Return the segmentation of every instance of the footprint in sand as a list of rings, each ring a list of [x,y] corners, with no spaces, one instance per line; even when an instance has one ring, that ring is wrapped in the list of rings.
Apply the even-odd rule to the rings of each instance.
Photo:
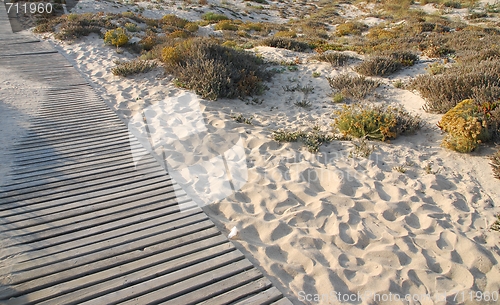
[[[164,100],[150,106],[133,116],[129,122],[128,126],[131,143],[136,139],[146,148],[147,152],[132,150],[134,165],[138,163],[145,154],[152,154],[168,172],[172,179],[180,185],[184,192],[175,193],[179,196],[185,193],[200,206],[206,205],[225,198],[241,188],[248,180],[248,171],[243,140],[238,133],[228,134],[222,129],[216,129],[212,126],[206,126],[200,106],[200,100],[195,94],[189,93],[178,95],[170,95]],[[121,94],[130,95],[125,91]]]
[[[445,231],[444,231],[440,234],[440,238],[436,241],[437,246],[442,250],[450,251],[455,250],[455,247],[457,242],[457,238],[456,234],[448,230]]]

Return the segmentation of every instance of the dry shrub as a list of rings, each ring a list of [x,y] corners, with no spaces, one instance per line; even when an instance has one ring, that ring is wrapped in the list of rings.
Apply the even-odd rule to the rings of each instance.
[[[140,73],[145,73],[151,70],[157,66],[156,62],[152,61],[136,59],[131,61],[123,62],[118,61],[116,66],[111,70],[114,75],[121,76],[127,76]]]
[[[220,20],[215,26],[215,30],[227,30],[234,31],[238,30],[238,25],[234,24],[233,21],[229,20]]]
[[[442,118],[438,125],[440,129],[448,133],[443,141],[442,145],[447,148],[463,153],[467,153],[472,151],[477,148],[479,144],[490,140],[496,128],[492,126],[491,117],[483,110],[485,105],[481,105],[473,100],[469,99],[461,102],[447,112]],[[488,111],[492,111],[498,106],[495,104],[491,104]]]
[[[267,38],[260,41],[260,45],[268,46],[270,47],[281,48],[299,52],[304,52],[310,49],[310,45],[307,43],[295,40],[290,38],[278,37],[269,37],[271,38]]]
[[[384,76],[395,72],[401,69],[402,65],[399,61],[395,59],[390,57],[380,56],[371,57],[355,67],[355,71],[363,75],[368,76]]]
[[[359,35],[369,27],[364,24],[359,22],[352,22],[351,21],[341,24],[339,24],[336,28],[336,35],[338,36],[353,35]]]
[[[167,15],[163,16],[160,22],[164,25],[168,25],[173,26],[179,28],[184,28],[189,22],[188,20],[184,19],[172,14]]]
[[[198,24],[197,24],[193,22],[191,22],[187,23],[184,27],[184,29],[190,32],[194,32],[198,31],[199,27]]]
[[[341,110],[334,112],[337,116],[333,125],[335,129],[341,132],[344,136],[384,141],[395,138],[399,135],[415,131],[420,128],[420,118],[412,115],[407,112],[402,108],[398,108],[382,105],[365,105],[358,103],[351,105],[345,105]]]
[[[297,36],[296,32],[294,31],[279,31],[273,35],[275,36],[273,37],[282,38],[296,38]]]
[[[340,93],[343,97],[360,100],[364,98],[373,91],[379,86],[379,82],[369,79],[367,79],[363,76],[352,76],[348,74],[342,74],[332,78],[327,78],[330,86],[334,91],[334,93]]]
[[[115,26],[101,14],[85,13],[83,14],[71,14],[60,17],[51,21],[52,29],[59,24],[59,28],[54,37],[61,40],[72,40],[94,33],[101,35],[101,28],[113,29]]]
[[[354,58],[346,54],[339,52],[324,52],[326,53],[319,54],[312,57],[311,59],[330,63],[333,67],[344,66],[350,59]]]
[[[491,156],[490,157],[490,165],[492,166],[493,174],[495,178],[500,179],[500,150],[499,150]],[[496,222],[496,230],[500,231],[500,216],[499,216],[497,221]]]
[[[198,94],[205,98],[214,100],[220,97],[226,97],[231,98],[260,93],[264,89],[262,82],[269,79],[272,74],[261,67],[262,60],[250,53],[219,45],[217,41],[205,38],[193,38],[175,44],[175,45],[163,48],[161,56],[167,72],[173,74],[177,79],[176,84],[182,87],[194,90]]]
[[[474,65],[460,65],[446,69],[444,73],[436,75],[419,75],[410,83],[410,88],[418,90],[426,102],[424,109],[429,112],[445,113],[460,102],[467,99],[489,95],[490,102],[497,100],[500,96],[496,87],[500,87],[500,63],[496,61],[485,61]]]
[[[399,62],[404,66],[413,66],[415,63],[419,58],[417,54],[407,51],[399,51],[397,52],[392,52],[389,56],[395,60]]]

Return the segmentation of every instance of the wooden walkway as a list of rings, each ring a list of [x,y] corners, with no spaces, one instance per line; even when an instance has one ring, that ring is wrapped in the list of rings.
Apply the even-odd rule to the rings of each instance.
[[[182,192],[153,157],[146,157],[134,168],[129,136],[125,126],[67,61],[50,46],[28,35],[12,34],[2,5],[0,9],[0,68],[18,71],[28,88],[33,81],[42,86],[44,94],[38,111],[29,114],[30,128],[9,150],[13,163],[6,183],[0,187],[0,304],[292,304],[216,228],[203,211],[193,204],[193,209],[180,212],[178,204],[191,205],[188,196],[175,196]],[[132,149],[143,150],[137,141],[132,140]]]

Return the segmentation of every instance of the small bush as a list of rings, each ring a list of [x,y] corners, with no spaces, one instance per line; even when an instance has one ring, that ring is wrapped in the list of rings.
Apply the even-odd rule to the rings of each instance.
[[[395,72],[401,69],[402,65],[400,62],[390,57],[376,56],[364,61],[360,64],[355,67],[355,71],[363,75],[368,76],[384,76]]]
[[[240,29],[246,31],[253,31],[251,30],[258,32],[263,31],[264,27],[262,23],[250,22],[246,22],[240,25]]]
[[[188,38],[190,36],[190,32],[189,32],[182,30],[177,30],[169,34],[168,35],[169,38]]]
[[[197,32],[199,28],[198,24],[191,22],[187,23],[184,27],[184,29],[190,32]]]
[[[205,38],[194,38],[176,43],[175,45],[163,48],[161,56],[162,60],[165,64],[165,68],[167,72],[173,74],[177,79],[176,84],[185,88],[192,89],[204,98],[216,100],[219,97],[225,97],[232,98],[261,93],[264,87],[261,82],[270,78],[271,73],[261,68],[262,60],[250,53],[219,45],[217,41]]]
[[[127,31],[132,32],[136,32],[138,31],[137,26],[136,24],[132,23],[126,23],[124,26]]]
[[[286,49],[299,52],[304,52],[310,49],[310,47],[308,43],[298,41],[293,39],[288,38],[284,38],[270,37],[272,38],[267,38],[261,41],[260,44],[266,46]]]
[[[123,62],[117,62],[117,66],[111,70],[114,75],[121,76],[127,76],[140,73],[145,73],[151,70],[157,66],[156,62],[152,61],[135,59],[131,61]]]
[[[179,28],[184,28],[189,22],[188,20],[184,19],[172,14],[162,16],[161,23]]]
[[[230,20],[220,20],[215,26],[215,30],[225,30],[234,31],[238,30],[238,26],[235,24]]]
[[[279,31],[273,35],[275,36],[273,37],[282,38],[296,38],[297,36],[296,32],[294,31]]]
[[[350,59],[354,58],[350,56],[340,52],[326,52],[312,57],[312,59],[316,60],[330,63],[333,67],[344,66]]]
[[[436,62],[436,63],[429,64],[425,69],[426,69],[429,74],[434,75],[443,74],[447,68],[442,64]]]
[[[394,52],[390,54],[390,57],[399,62],[404,66],[412,66],[418,61],[419,57],[415,54],[411,52],[405,51],[397,51],[399,52]]]
[[[111,30],[107,31],[104,37],[104,42],[110,44],[111,44],[117,47],[122,46],[128,43],[129,38],[126,33],[126,31],[122,28],[117,28],[119,29]]]
[[[336,31],[336,36],[355,35],[359,35],[365,30],[368,28],[365,24],[357,22],[347,22],[337,26]]]
[[[213,12],[208,12],[202,15],[202,19],[208,21],[212,23],[214,23],[218,22],[222,20],[228,20],[230,19],[226,16],[222,14],[217,14]]]
[[[414,131],[420,128],[420,119],[410,114],[401,108],[396,108],[389,106],[381,106],[354,104],[352,105],[345,105],[343,109],[335,112],[336,116],[333,126],[345,136],[377,140],[384,141],[395,138],[399,135]]]
[[[378,87],[379,83],[373,80],[367,79],[362,76],[352,76],[348,74],[342,74],[332,78],[327,78],[330,86],[334,91],[334,93],[341,93],[342,96],[353,99],[357,99],[359,100],[364,98]]]
[[[447,112],[442,118],[438,125],[440,129],[447,133],[447,134],[443,141],[442,145],[447,148],[463,153],[467,153],[472,151],[477,148],[480,143],[490,140],[492,136],[492,128],[488,118],[477,103],[472,98],[461,102]],[[496,104],[492,107],[496,109]]]
[[[159,40],[157,36],[151,33],[151,34],[148,35],[144,37],[139,41],[139,45],[141,46],[143,50],[149,51],[154,48],[153,47],[159,43]]]

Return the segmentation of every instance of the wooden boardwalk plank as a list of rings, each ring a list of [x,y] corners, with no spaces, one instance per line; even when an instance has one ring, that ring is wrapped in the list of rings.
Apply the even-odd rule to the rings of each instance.
[[[26,34],[11,34],[9,21],[2,6],[0,10],[0,68],[27,84],[31,82],[42,92],[38,97],[39,107],[27,109],[28,126],[21,136],[10,144],[0,157],[9,160],[9,169],[0,188],[0,304],[144,304],[165,302],[171,304],[226,304],[241,302],[251,304],[290,303],[287,299],[220,232],[209,218],[170,177],[164,169],[127,130],[126,126],[104,102],[82,76],[49,44]],[[139,162],[133,163],[136,155],[142,156]]]

